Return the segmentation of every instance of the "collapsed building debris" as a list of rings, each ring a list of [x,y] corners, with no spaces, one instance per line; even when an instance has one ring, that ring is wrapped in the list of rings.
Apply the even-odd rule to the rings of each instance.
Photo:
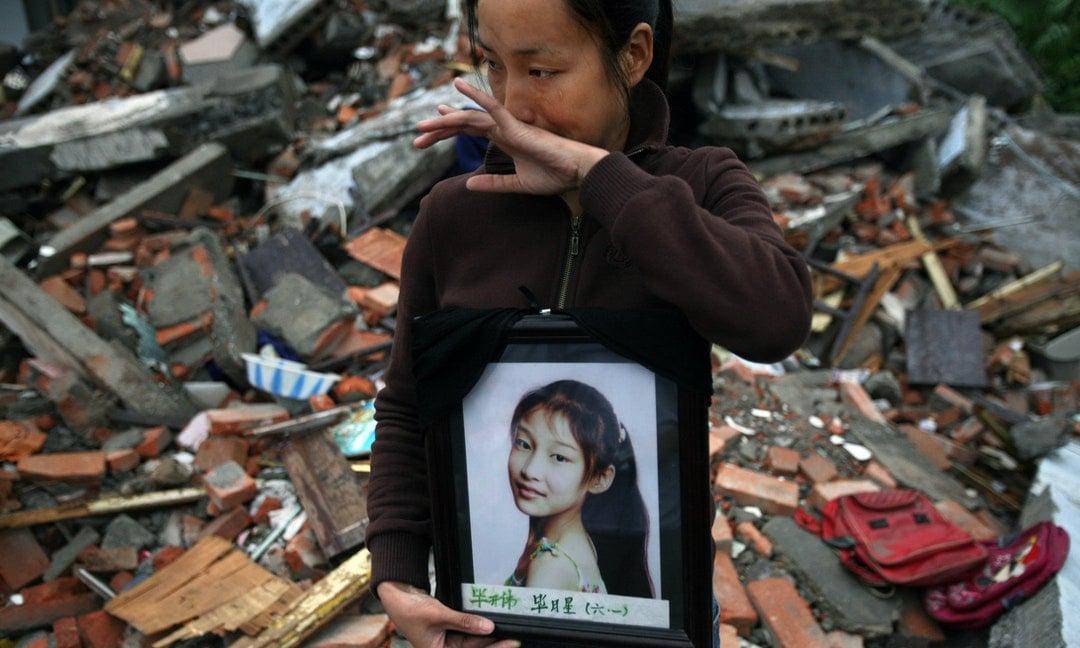
[[[140,0],[85,4],[0,60],[5,76],[0,135],[0,423],[0,637],[28,645],[407,646],[368,589],[366,482],[374,430],[373,407],[392,344],[404,250],[419,199],[438,179],[477,167],[484,147],[463,137],[417,152],[414,125],[442,104],[476,109],[448,84],[455,74],[473,74],[458,1],[215,0],[162,10]],[[831,547],[796,522],[843,496],[905,487],[926,494],[940,514],[975,539],[990,540],[1047,519],[1079,535],[1071,502],[1080,397],[1080,237],[1075,236],[1080,160],[1070,116],[1015,115],[1042,85],[1005,23],[934,0],[694,2],[676,3],[681,53],[695,56],[675,76],[674,113],[697,117],[674,130],[681,143],[735,147],[759,177],[779,227],[812,268],[815,294],[813,333],[799,353],[777,365],[752,364],[716,347],[709,443],[715,501],[713,587],[721,608],[723,646],[948,645],[960,636],[934,622],[911,587],[885,596],[846,571]],[[1076,558],[1071,557],[1056,580],[964,644],[1024,648],[1075,642]]]

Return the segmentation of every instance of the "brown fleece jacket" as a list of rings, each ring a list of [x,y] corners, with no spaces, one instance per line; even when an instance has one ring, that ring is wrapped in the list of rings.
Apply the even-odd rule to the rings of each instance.
[[[694,150],[666,145],[669,116],[666,99],[659,87],[646,79],[633,89],[630,106],[631,125],[625,152],[608,154],[584,178],[580,198],[585,214],[578,220],[577,254],[570,254],[573,241],[570,209],[559,196],[474,193],[465,188],[465,175],[438,183],[423,201],[404,253],[397,323],[389,368],[375,403],[377,426],[369,488],[367,543],[373,558],[373,587],[384,580],[402,581],[427,590],[431,526],[424,437],[416,418],[416,394],[411,370],[410,319],[444,307],[496,308],[530,306],[518,287],[527,286],[544,306],[638,309],[672,308],[681,310],[701,335],[749,360],[778,361],[799,347],[808,334],[811,315],[810,276],[804,261],[784,240],[759,183],[729,148],[706,147]],[[513,172],[512,159],[493,146],[484,162],[487,173]]]

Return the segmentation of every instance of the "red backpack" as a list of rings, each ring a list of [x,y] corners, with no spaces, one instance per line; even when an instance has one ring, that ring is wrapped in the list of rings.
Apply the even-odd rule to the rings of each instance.
[[[1069,536],[1065,530],[1048,522],[1042,522],[1000,543],[984,542],[991,555],[983,568],[962,581],[929,590],[925,593],[924,604],[929,614],[944,625],[959,629],[975,629],[988,625],[1005,611],[1033,595],[1063,567],[1069,552]]]
[[[988,556],[988,550],[968,534],[944,518],[924,495],[915,491],[895,489],[844,496],[833,500],[826,505],[820,522],[800,510],[795,520],[806,529],[821,536],[824,541],[838,551],[841,562],[850,570],[870,585],[930,586],[955,582],[985,562]]]

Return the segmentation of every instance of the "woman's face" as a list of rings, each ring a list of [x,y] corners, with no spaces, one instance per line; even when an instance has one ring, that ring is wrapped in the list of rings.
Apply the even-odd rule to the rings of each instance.
[[[516,506],[524,513],[532,517],[548,517],[581,506],[588,491],[584,482],[585,466],[583,454],[564,416],[538,409],[521,419],[513,433],[512,446],[508,462],[509,479]]]
[[[570,139],[610,150],[621,150],[626,138],[625,104],[619,88],[608,78],[598,44],[574,18],[563,0],[479,0],[477,12],[479,42],[493,95],[519,120]]]

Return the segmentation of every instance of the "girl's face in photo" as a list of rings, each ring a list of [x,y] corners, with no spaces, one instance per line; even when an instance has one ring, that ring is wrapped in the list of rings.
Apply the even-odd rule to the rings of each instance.
[[[579,445],[573,435],[565,417],[540,408],[521,419],[515,429],[508,464],[509,479],[516,505],[522,512],[532,517],[547,517],[581,506],[588,491],[585,482],[585,460]]]
[[[573,16],[563,0],[480,0],[477,7],[478,39],[492,93],[517,119],[569,139],[611,150],[620,146],[619,138],[624,138],[625,108],[619,90],[610,79],[605,69],[599,44]]]

